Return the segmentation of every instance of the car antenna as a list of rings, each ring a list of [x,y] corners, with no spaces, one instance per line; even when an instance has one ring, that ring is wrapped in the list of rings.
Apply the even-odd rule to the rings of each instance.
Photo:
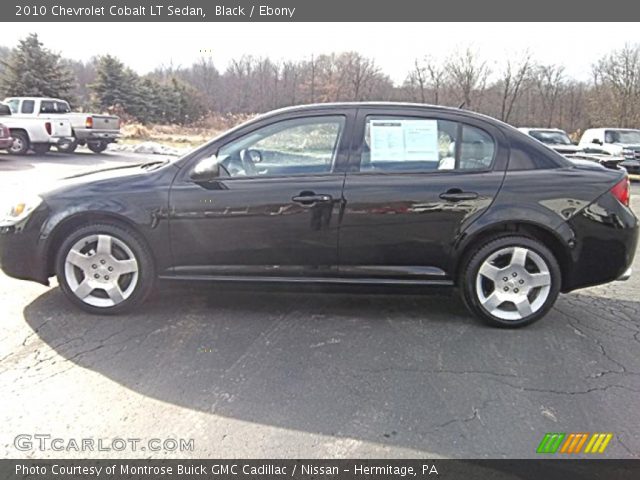
[[[462,109],[465,105],[466,102],[463,101],[458,107],[458,109]]]

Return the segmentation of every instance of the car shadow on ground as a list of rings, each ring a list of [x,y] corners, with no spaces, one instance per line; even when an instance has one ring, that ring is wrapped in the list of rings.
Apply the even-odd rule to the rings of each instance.
[[[41,339],[66,360],[95,371],[140,394],[188,408],[260,424],[446,454],[500,456],[534,451],[532,436],[559,426],[548,419],[557,415],[589,429],[591,419],[612,417],[607,432],[629,423],[602,406],[603,394],[628,405],[628,392],[608,389],[604,372],[639,371],[638,356],[630,349],[631,358],[605,358],[600,332],[605,332],[616,345],[624,339],[637,347],[626,331],[634,322],[614,317],[609,322],[629,324],[618,329],[597,318],[611,310],[612,304],[605,299],[566,294],[547,318],[525,329],[508,330],[485,327],[469,315],[456,297],[446,294],[416,295],[272,291],[221,288],[209,285],[175,285],[170,283],[161,285],[148,302],[133,314],[107,317],[85,314],[68,304],[58,287],[48,291],[24,308],[24,318]],[[640,309],[638,302],[616,302],[615,309],[630,316]],[[553,414],[541,415],[542,404]],[[635,358],[636,365],[620,366]],[[492,442],[478,442],[490,434]],[[595,403],[589,395],[600,395]]]

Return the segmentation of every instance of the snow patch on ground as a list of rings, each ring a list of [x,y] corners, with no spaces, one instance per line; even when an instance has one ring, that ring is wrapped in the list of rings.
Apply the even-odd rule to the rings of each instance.
[[[159,144],[161,143],[147,141],[137,144],[126,144],[114,143],[110,144],[108,150],[116,152],[127,152],[143,154],[156,154],[163,155],[180,156],[185,154],[193,148],[189,147],[177,148]]]

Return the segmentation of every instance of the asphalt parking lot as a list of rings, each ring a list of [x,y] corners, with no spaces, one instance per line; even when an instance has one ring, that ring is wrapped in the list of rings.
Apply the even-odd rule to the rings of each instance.
[[[384,291],[373,293],[220,288],[212,285],[161,284],[149,302],[134,314],[102,318],[83,313],[68,304],[55,284],[50,288],[0,275],[0,302],[3,314],[0,330],[0,444],[4,458],[37,457],[295,457],[531,458],[546,432],[612,432],[614,437],[602,458],[640,458],[640,263],[636,257],[633,279],[563,295],[547,318],[523,330],[490,329],[472,318],[454,295],[447,291],[407,295]],[[140,161],[140,156],[78,154],[15,158],[0,152],[0,191],[10,186],[32,185],[88,168]],[[88,452],[16,449],[13,438],[21,434],[46,434],[63,439],[164,438],[194,439],[194,450],[186,452],[136,450]],[[636,182],[631,193],[634,210],[640,212],[640,186]]]

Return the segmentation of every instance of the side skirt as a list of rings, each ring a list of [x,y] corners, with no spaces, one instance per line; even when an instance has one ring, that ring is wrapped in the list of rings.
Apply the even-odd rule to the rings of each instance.
[[[236,282],[269,283],[312,284],[339,285],[385,285],[428,286],[439,286],[450,287],[454,285],[453,280],[435,279],[400,279],[378,278],[310,277],[272,276],[252,276],[220,275],[200,275],[178,274],[164,274],[157,277],[164,280],[210,281],[217,282]]]

